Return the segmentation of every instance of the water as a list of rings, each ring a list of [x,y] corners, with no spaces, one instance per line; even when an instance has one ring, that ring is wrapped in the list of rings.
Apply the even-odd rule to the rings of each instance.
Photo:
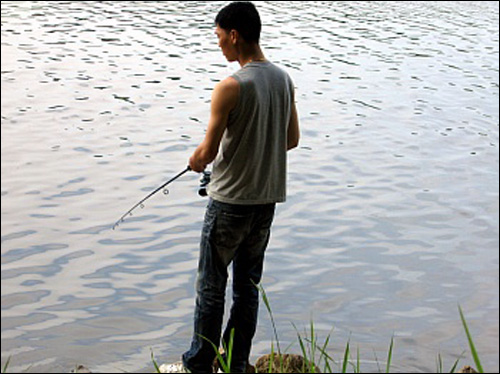
[[[499,3],[495,2],[258,2],[265,24],[262,43],[268,58],[285,68],[295,79],[303,136],[301,147],[290,155],[289,202],[279,207],[267,261],[264,284],[270,297],[283,347],[296,340],[292,322],[302,329],[312,317],[322,338],[335,326],[330,349],[339,360],[347,341],[360,348],[363,371],[377,370],[373,350],[383,364],[393,334],[396,342],[393,371],[433,372],[438,352],[442,355],[447,370],[467,347],[457,308],[459,302],[465,311],[485,368],[499,371],[498,348],[499,78]],[[66,372],[79,362],[101,372],[151,371],[150,347],[160,362],[176,361],[190,342],[197,249],[206,201],[197,196],[198,177],[190,173],[171,186],[169,196],[157,195],[115,231],[110,230],[115,221],[138,200],[184,168],[190,155],[204,136],[213,85],[239,68],[226,62],[219,51],[211,22],[224,2],[106,2],[2,1],[1,239],[2,267],[2,364],[12,355],[10,371]],[[272,328],[263,308],[253,358],[270,351]],[[472,363],[469,354],[461,363]]]

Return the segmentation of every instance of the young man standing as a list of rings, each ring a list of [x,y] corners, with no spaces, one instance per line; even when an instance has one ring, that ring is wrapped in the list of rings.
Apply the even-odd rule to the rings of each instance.
[[[208,189],[210,200],[207,210],[202,234],[197,286],[197,296],[194,320],[194,335],[190,350],[183,355],[184,368],[193,373],[209,373],[216,354],[210,342],[218,346],[221,338],[226,288],[228,276],[228,266],[233,262],[233,303],[227,327],[222,338],[227,345],[234,330],[232,372],[244,372],[249,359],[252,341],[256,330],[258,313],[259,293],[255,285],[261,282],[265,251],[269,241],[276,204],[286,201],[287,151],[297,147],[300,135],[298,117],[294,99],[294,86],[289,76],[265,58],[259,44],[262,25],[258,11],[251,2],[235,2],[224,8],[216,18],[216,32],[221,50],[229,62],[239,62],[241,70],[217,85],[213,93],[210,119],[205,139],[190,158],[189,165],[195,172],[203,172],[210,163],[214,162],[212,180]]]

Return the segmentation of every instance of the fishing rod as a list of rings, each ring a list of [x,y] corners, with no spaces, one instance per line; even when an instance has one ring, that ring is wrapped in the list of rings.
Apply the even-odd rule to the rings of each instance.
[[[137,209],[139,207],[143,207],[144,202],[145,202],[160,191],[163,190],[169,185],[181,177],[188,172],[192,170],[189,166],[187,168],[177,175],[152,192],[147,196],[135,205],[128,211],[116,222],[112,228],[114,231],[128,216],[132,216],[133,211]]]

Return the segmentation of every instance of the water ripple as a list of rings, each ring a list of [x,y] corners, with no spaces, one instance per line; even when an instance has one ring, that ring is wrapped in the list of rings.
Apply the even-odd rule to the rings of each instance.
[[[267,259],[264,283],[271,299],[283,344],[297,340],[290,321],[301,327],[313,314],[320,334],[337,327],[337,338],[359,342],[361,350],[385,352],[392,333],[399,339],[400,361],[417,362],[422,372],[434,370],[435,352],[440,351],[446,361],[454,361],[462,337],[455,304],[461,302],[475,327],[485,366],[498,372],[498,286],[498,237],[499,9],[495,2],[264,2],[257,3],[265,22],[262,43],[267,57],[289,71],[295,82],[302,129],[301,147],[290,154],[289,202],[279,206]],[[130,205],[180,170],[205,134],[213,86],[239,68],[226,62],[218,49],[212,20],[224,2],[26,2],[2,1],[2,90],[9,94],[2,96],[2,355],[13,355],[11,371],[26,371],[63,372],[70,368],[69,357],[94,366],[101,372],[145,370],[152,345],[162,361],[177,361],[190,339],[200,233],[206,201],[197,196],[198,177],[193,172],[171,186],[169,196],[156,196],[115,231],[110,228]],[[263,316],[253,354],[268,353],[273,328]]]

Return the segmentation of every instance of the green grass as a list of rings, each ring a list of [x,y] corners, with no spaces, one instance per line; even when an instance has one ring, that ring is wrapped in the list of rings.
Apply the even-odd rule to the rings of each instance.
[[[277,346],[279,358],[280,357],[282,356],[279,339],[276,326],[273,315],[272,309],[268,298],[265,290],[262,285],[258,285],[254,283],[254,285],[259,291],[270,317]]]
[[[304,362],[301,373],[332,373],[336,372],[347,373],[350,366],[354,373],[361,373],[361,361],[359,348],[357,349],[355,361],[351,357],[352,352],[350,338],[345,347],[343,357],[338,363],[329,354],[333,329],[327,336],[323,343],[320,343],[314,322],[312,320],[302,334],[292,323],[297,335],[297,339]],[[256,285],[260,292],[271,320],[275,340],[271,344],[271,357],[269,364],[268,372],[272,374],[275,360],[279,360],[280,372],[284,372],[287,364],[282,353],[275,321],[270,303],[264,288]],[[221,354],[217,346],[210,342],[215,350],[221,368],[224,373],[231,373],[231,369],[234,337],[235,332],[233,328],[228,344],[224,345],[225,355]],[[468,342],[472,357],[479,373],[485,373],[461,306],[458,306],[459,313]],[[395,339],[393,335],[390,343],[385,368],[385,373],[390,373],[394,355]],[[444,373],[444,364],[440,353],[437,357],[437,373]],[[151,360],[157,374],[161,372],[154,355],[153,350],[151,350]],[[450,373],[456,372],[459,362],[463,357],[463,352],[450,369]],[[9,356],[0,373],[7,373],[11,362],[11,358]],[[380,372],[382,372],[376,356],[375,357]],[[286,349],[285,353],[291,348],[292,344]],[[277,348],[275,353],[275,343]],[[338,367],[337,371],[333,370]]]
[[[302,335],[294,324],[292,324],[297,334],[297,338],[304,360],[304,366],[301,371],[304,373],[333,373],[331,364],[336,362],[328,353],[328,349],[333,331],[330,332],[323,344],[318,344],[318,338],[313,320],[311,320],[309,330]],[[280,360],[280,371],[283,372],[284,364],[283,356],[281,353],[277,329],[269,299],[262,285],[255,285],[258,289],[261,295],[266,308],[269,314],[278,350],[278,357]],[[360,353],[358,347],[356,362],[354,365],[350,359],[351,347],[348,340],[344,353],[341,372],[346,374],[349,365],[353,366],[355,373],[361,373],[360,362]],[[390,344],[386,368],[386,373],[390,372],[394,346],[394,336]],[[270,363],[274,362],[274,344],[272,344],[272,350]],[[323,371],[320,371],[322,360],[324,367]],[[269,373],[271,373],[272,364],[270,364]]]
[[[293,323],[292,325],[297,335],[297,341],[304,361],[301,373],[332,373],[336,372],[347,373],[350,366],[354,373],[361,373],[361,357],[359,347],[357,348],[355,361],[351,357],[352,352],[350,338],[345,347],[342,359],[338,363],[333,359],[329,353],[333,328],[327,336],[324,342],[320,343],[316,327],[311,319],[308,329],[301,333]],[[255,285],[258,289],[269,314],[273,330],[274,337],[271,343],[271,351],[268,370],[268,373],[272,373],[275,366],[275,360],[278,359],[280,372],[285,372],[288,364],[284,361],[286,356],[282,353],[277,328],[269,299],[262,285]],[[231,361],[233,346],[234,330],[232,330],[229,345],[224,345],[225,357],[221,354],[217,346],[211,342],[218,359],[221,369],[225,373],[231,373]],[[459,305],[459,312],[462,322],[469,344],[470,350],[476,366],[480,374],[484,372],[478,353],[461,307]],[[385,367],[385,373],[390,373],[393,362],[395,343],[395,338],[393,335],[389,345]],[[441,354],[438,354],[437,361],[437,373],[444,373],[444,366]],[[463,353],[454,363],[449,372],[452,373],[456,372],[460,359],[463,358]],[[159,371],[158,366],[155,361],[152,352],[151,357],[158,373]],[[383,372],[376,356],[375,358],[380,372]],[[285,354],[290,348],[293,344],[285,350]],[[276,344],[277,352],[274,349]]]
[[[161,373],[159,366],[156,361],[155,359],[153,350],[151,348],[151,359],[153,364],[156,371],[154,372],[158,373]]]
[[[3,368],[2,369],[1,373],[6,373],[8,368],[10,364],[11,358],[11,356],[9,356]]]
[[[231,373],[232,356],[235,331],[233,328],[230,333],[230,339],[228,345],[223,341],[224,354],[221,354],[219,348],[215,344],[205,337],[200,335],[200,337],[210,343],[214,349],[218,361],[221,369],[225,373]]]
[[[460,305],[459,306],[459,311],[463,326],[467,336],[471,353],[473,357],[476,366],[479,373],[484,373],[484,371],[477,351],[470,332],[462,309]]]
[[[323,343],[319,344],[318,338],[314,322],[311,320],[309,327],[309,331],[305,331],[302,335],[294,324],[293,326],[297,334],[297,340],[304,359],[303,373],[314,373],[318,372],[322,366],[322,373],[334,373],[332,365],[336,363],[328,352],[330,347],[331,338],[333,329],[327,336]],[[351,358],[351,344],[350,340],[346,344],[340,370],[343,373],[347,373],[349,366],[353,368],[354,373],[361,373],[361,363],[359,347],[356,352],[356,358],[354,362]],[[284,369],[283,356],[281,352],[277,329],[269,299],[262,285],[255,285],[261,294],[264,303],[269,314],[278,351],[278,358],[280,358],[281,368]],[[459,305],[459,312],[466,335],[469,343],[469,347],[477,369],[480,373],[484,372],[478,353],[461,307]],[[395,339],[393,335],[390,342],[385,367],[385,373],[390,373],[393,362],[395,343]],[[444,372],[444,365],[440,353],[438,356],[438,373]],[[457,370],[462,354],[454,363],[449,372],[453,373]],[[272,342],[271,353],[272,358],[270,362],[274,362],[275,353],[274,350],[274,342]],[[271,372],[272,365],[270,365],[269,372]],[[381,372],[380,365],[378,370]]]

